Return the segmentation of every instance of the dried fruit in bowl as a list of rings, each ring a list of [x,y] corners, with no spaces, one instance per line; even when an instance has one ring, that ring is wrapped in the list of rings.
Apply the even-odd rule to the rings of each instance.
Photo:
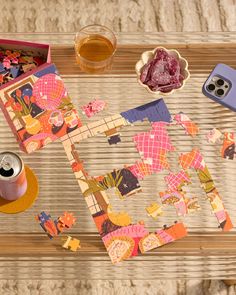
[[[180,71],[180,64],[178,59],[163,49],[158,49],[155,53],[154,58],[150,60],[147,64],[145,64],[141,71],[140,79],[143,84],[148,85],[151,90],[154,91],[168,92],[174,89],[180,88],[182,84],[184,78]]]

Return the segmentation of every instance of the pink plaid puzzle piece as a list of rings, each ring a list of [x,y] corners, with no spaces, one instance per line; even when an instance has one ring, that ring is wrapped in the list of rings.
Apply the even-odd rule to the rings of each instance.
[[[164,169],[169,169],[169,164],[166,158],[166,153],[169,151],[174,151],[175,149],[173,145],[171,144],[169,136],[165,127],[169,124],[165,122],[156,122],[152,124],[152,128],[150,132],[139,133],[133,137],[133,139],[137,146],[137,148],[144,163],[150,165],[152,173],[156,173]]]
[[[81,106],[81,108],[84,114],[89,118],[93,116],[103,110],[106,106],[106,102],[102,100],[96,100],[96,99],[86,104],[88,105]]]
[[[164,178],[169,190],[174,190],[178,189],[186,183],[191,183],[189,175],[184,171],[183,170],[175,174],[171,172],[168,176],[167,176]]]
[[[185,129],[186,133],[192,136],[193,137],[197,135],[199,131],[199,129],[196,123],[193,122],[187,115],[183,113],[179,113],[174,116],[174,120]]]

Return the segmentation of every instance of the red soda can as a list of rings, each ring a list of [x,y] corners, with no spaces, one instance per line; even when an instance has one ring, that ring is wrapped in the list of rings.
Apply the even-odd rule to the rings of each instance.
[[[5,199],[11,201],[19,199],[20,197],[24,195],[27,189],[27,182],[24,165],[23,160],[16,154],[12,152],[4,152],[0,153],[0,196]]]

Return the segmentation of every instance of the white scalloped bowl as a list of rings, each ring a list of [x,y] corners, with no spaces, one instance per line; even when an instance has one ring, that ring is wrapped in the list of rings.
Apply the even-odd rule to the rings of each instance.
[[[144,87],[150,93],[156,95],[160,95],[164,96],[169,95],[173,93],[178,90],[182,89],[189,78],[190,74],[188,70],[188,64],[187,60],[182,57],[181,56],[177,50],[173,49],[167,49],[163,47],[157,47],[151,51],[146,51],[142,53],[141,58],[137,63],[136,62],[135,68],[137,75],[137,79],[140,85]],[[141,73],[141,71],[144,65],[149,62],[153,58],[155,53],[158,49],[162,49],[166,51],[169,54],[173,56],[179,61],[180,65],[180,72],[183,76],[184,78],[180,87],[172,90],[168,92],[154,91],[151,90],[148,85],[144,84],[140,79]]]

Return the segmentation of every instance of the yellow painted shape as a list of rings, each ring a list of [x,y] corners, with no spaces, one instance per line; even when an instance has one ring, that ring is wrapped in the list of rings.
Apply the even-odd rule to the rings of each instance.
[[[26,210],[32,206],[38,196],[39,191],[38,182],[37,178],[33,171],[27,166],[25,164],[25,169],[27,181],[28,185],[26,193],[21,197],[18,199],[13,201],[9,201],[4,199],[0,197],[0,212],[9,214],[13,214],[22,212]]]

